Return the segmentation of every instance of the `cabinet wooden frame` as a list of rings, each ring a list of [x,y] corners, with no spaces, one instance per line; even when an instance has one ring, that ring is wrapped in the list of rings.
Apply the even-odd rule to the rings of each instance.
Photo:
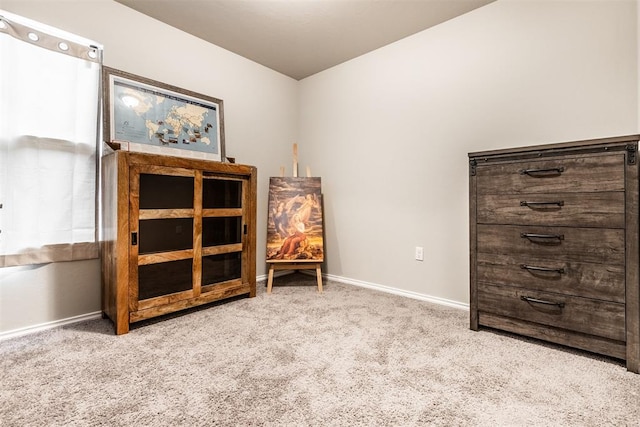
[[[473,331],[483,327],[500,329],[625,360],[627,370],[640,373],[640,310],[639,225],[638,142],[640,135],[625,136],[581,141],[469,153],[470,280],[470,327]],[[624,249],[623,260],[624,289],[620,296],[624,298],[624,319],[618,323],[624,325],[623,340],[615,340],[598,335],[585,333],[553,325],[547,325],[500,313],[496,310],[479,311],[479,248],[478,236],[480,224],[478,220],[479,213],[478,174],[483,168],[530,161],[559,158],[574,158],[580,161],[594,161],[615,154],[623,157],[624,209],[622,222],[616,216],[612,219],[606,217],[589,219],[582,216],[580,221],[593,221],[588,226],[597,227],[608,221],[621,231]],[[505,216],[515,223],[519,221],[510,211]],[[547,193],[557,193],[557,189],[550,188]],[[609,179],[604,173],[596,176]],[[594,298],[590,294],[584,298]],[[610,299],[615,303],[616,296]],[[617,210],[612,215],[618,215]]]
[[[121,151],[116,151],[102,157],[102,236],[101,240],[102,278],[102,314],[112,320],[117,334],[127,333],[131,323],[207,303],[243,294],[253,298],[256,294],[256,216],[257,170],[252,166],[194,159]],[[139,177],[144,174],[193,178],[193,206],[189,208],[161,208],[141,209],[139,203],[140,182]],[[140,248],[136,241],[141,220],[182,219],[193,220],[192,246],[186,249],[170,250],[151,253],[139,253]],[[138,277],[140,266],[157,265],[162,263],[192,259],[192,281],[190,289],[139,299]],[[203,208],[203,179],[213,179],[236,182],[241,188],[241,207]],[[203,247],[202,235],[204,218],[240,218],[240,241]],[[241,277],[209,283],[203,283],[202,270],[202,257],[238,253]]]

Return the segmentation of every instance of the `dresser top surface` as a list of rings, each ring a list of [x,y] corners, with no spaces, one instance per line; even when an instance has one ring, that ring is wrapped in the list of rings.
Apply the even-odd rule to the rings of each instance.
[[[604,138],[585,140],[520,147],[514,147],[506,149],[500,149],[467,153],[470,158],[504,157],[516,155],[533,157],[541,155],[542,153],[550,155],[579,150],[587,150],[596,151],[602,148],[610,149],[615,148],[624,149],[629,143],[636,144],[640,139],[640,135],[632,135]]]

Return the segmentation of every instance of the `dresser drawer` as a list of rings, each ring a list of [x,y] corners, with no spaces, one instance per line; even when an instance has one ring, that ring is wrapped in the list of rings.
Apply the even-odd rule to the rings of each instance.
[[[478,309],[480,313],[485,312],[583,333],[607,338],[619,341],[625,341],[625,305],[621,304],[590,299],[536,291],[505,286],[495,286],[478,283]]]
[[[625,213],[624,192],[599,192],[595,193],[536,193],[483,195],[477,199],[477,223],[494,224],[550,225],[557,226],[596,227],[623,228],[625,224]]]
[[[478,282],[495,285],[503,285],[571,295],[578,295],[586,298],[590,298],[621,303],[625,303],[625,268],[621,265],[601,264],[542,259],[534,257],[529,257],[506,255],[492,255],[480,253],[477,258],[477,278]]]
[[[480,161],[476,170],[478,195],[493,194],[575,192],[595,192],[624,191],[624,154],[613,154],[574,158],[560,156],[542,160],[517,161],[506,163],[496,163],[484,165]]]
[[[477,224],[477,253],[511,255],[569,262],[601,263],[615,265],[624,265],[625,259],[625,234],[623,229],[555,227],[496,225]]]

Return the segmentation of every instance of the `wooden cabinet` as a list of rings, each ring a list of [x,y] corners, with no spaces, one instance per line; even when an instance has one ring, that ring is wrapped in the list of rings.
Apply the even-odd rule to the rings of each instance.
[[[102,158],[102,221],[101,234],[103,298],[103,313],[114,322],[117,335],[127,333],[131,323],[187,308],[238,295],[255,296],[256,288],[255,236],[256,210],[256,168],[250,166],[120,151],[116,151]]]
[[[625,360],[629,371],[640,372],[640,306],[638,234],[638,135],[494,151],[470,153],[470,287],[471,329],[477,330],[482,326],[504,330]]]

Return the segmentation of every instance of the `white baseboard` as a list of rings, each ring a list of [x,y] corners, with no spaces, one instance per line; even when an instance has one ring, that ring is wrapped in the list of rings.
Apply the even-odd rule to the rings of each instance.
[[[58,320],[43,323],[0,333],[0,341],[34,333],[66,325],[85,321],[98,319],[102,317],[101,311],[97,312],[93,312]]]
[[[34,333],[66,325],[85,321],[98,319],[102,317],[102,311],[97,311],[67,318],[16,329],[3,332],[0,332],[0,341]],[[293,270],[279,270],[274,273],[274,277],[278,277],[293,273]],[[257,282],[268,280],[268,274],[257,276]]]
[[[296,271],[292,270],[277,270],[275,271],[274,272],[274,277],[279,277],[294,273]],[[257,282],[266,281],[268,280],[268,274],[269,273],[258,276],[257,276],[256,280]],[[266,287],[266,282],[265,285]]]
[[[441,305],[464,310],[469,311],[469,304],[433,296],[386,286],[343,277],[329,274],[323,274],[323,278],[342,283],[366,288],[410,298],[433,303]],[[301,271],[301,273],[315,276],[315,272]]]
[[[442,298],[377,284],[347,278],[328,274],[323,274],[323,278],[337,282],[366,288],[410,298],[429,302],[441,305],[465,310],[469,311],[469,304],[462,303]],[[61,326],[101,318],[102,313],[99,311],[81,315],[21,328],[4,332],[0,332],[0,341],[50,329]],[[293,270],[279,270],[274,273],[274,277],[281,277],[293,273]],[[268,274],[257,276],[257,282],[266,281],[268,278]],[[315,272],[300,270],[301,273],[315,276]]]

